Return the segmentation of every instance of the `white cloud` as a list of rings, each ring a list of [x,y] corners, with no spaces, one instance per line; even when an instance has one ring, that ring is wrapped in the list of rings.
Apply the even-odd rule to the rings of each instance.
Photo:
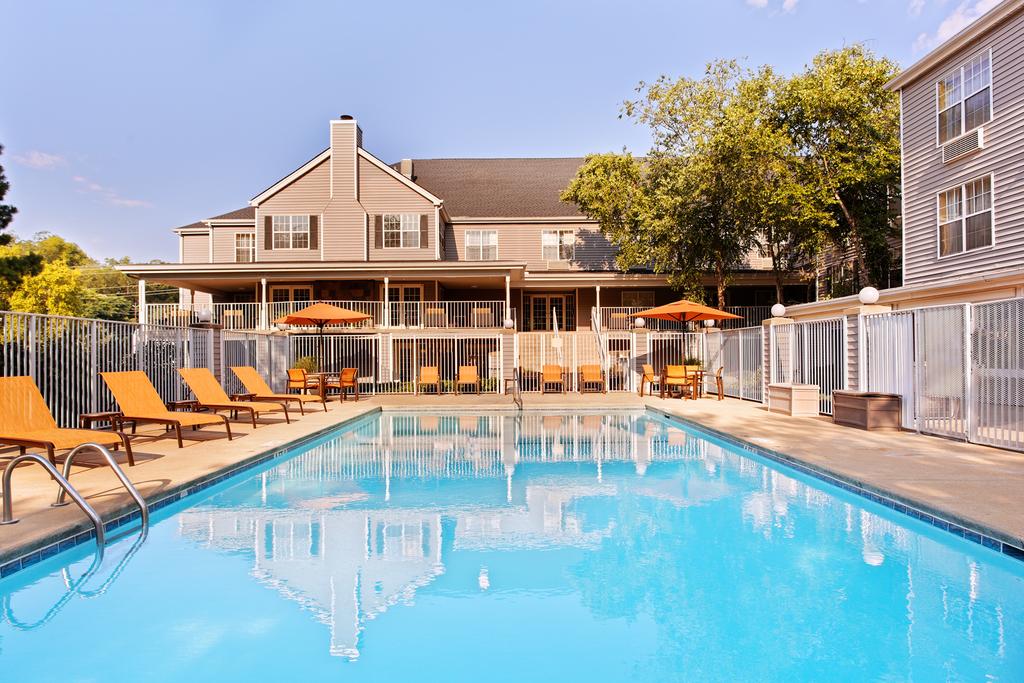
[[[797,5],[799,0],[784,0],[782,5],[783,11],[787,12],[791,12],[795,11]]]
[[[746,3],[750,6],[758,8],[763,8],[767,6],[769,0],[746,0]]]
[[[908,7],[908,15],[915,17],[920,16],[923,10],[927,0],[911,0]]]
[[[147,201],[139,199],[126,198],[119,195],[115,190],[111,189],[82,176],[76,175],[72,179],[78,186],[78,191],[82,193],[92,193],[98,195],[107,203],[113,206],[129,208],[146,208],[153,207],[151,203]]]
[[[31,168],[39,170],[48,170],[66,165],[66,160],[61,156],[36,150],[30,150],[23,154],[19,155],[18,154],[12,155],[12,159],[19,164]]]
[[[919,52],[932,49],[955,35],[998,4],[1001,0],[964,0],[941,22],[935,34],[921,33],[914,42],[914,49]]]

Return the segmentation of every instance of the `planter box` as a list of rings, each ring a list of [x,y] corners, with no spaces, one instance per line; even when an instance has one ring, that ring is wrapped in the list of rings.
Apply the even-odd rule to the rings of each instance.
[[[768,384],[768,403],[769,411],[786,414],[792,416],[817,416],[819,412],[819,385],[807,384]]]
[[[899,431],[901,427],[901,398],[899,394],[847,391],[834,391],[833,396],[833,423],[859,428],[870,431],[881,430]]]

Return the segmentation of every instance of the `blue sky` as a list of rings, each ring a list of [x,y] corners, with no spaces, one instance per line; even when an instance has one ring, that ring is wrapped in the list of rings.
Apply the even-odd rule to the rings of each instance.
[[[641,80],[698,73],[713,58],[744,58],[752,65],[768,63],[787,73],[800,69],[818,50],[860,42],[906,66],[997,2],[988,0],[700,0],[609,2],[602,0],[490,2],[71,2],[0,0],[0,59],[4,74],[0,107],[1,161],[13,186],[7,198],[19,208],[13,228],[21,237],[47,230],[81,243],[94,257],[178,258],[171,228],[246,205],[249,198],[327,146],[327,120],[345,112],[358,117],[367,149],[390,163],[403,157],[565,156],[628,148],[642,153],[647,147],[645,131],[617,118],[619,104]]]

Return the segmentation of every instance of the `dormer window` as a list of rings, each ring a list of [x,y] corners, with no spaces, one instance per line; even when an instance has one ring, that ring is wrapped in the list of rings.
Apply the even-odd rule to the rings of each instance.
[[[944,76],[937,84],[937,115],[938,141],[941,145],[987,123],[992,117],[991,94],[991,53],[986,51]]]

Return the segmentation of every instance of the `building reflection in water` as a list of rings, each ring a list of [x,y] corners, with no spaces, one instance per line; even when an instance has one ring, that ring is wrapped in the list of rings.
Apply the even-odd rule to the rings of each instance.
[[[361,633],[368,623],[396,605],[411,603],[418,590],[445,572],[445,551],[564,547],[596,549],[611,532],[614,521],[587,524],[573,504],[585,498],[621,496],[624,474],[632,473],[629,492],[681,508],[736,498],[735,514],[749,533],[768,539],[792,537],[814,517],[791,514],[792,509],[842,508],[848,541],[858,543],[864,564],[877,567],[886,562],[885,548],[906,550],[913,540],[906,529],[749,458],[644,414],[580,415],[420,415],[386,413],[262,474],[257,489],[229,490],[206,505],[180,514],[180,533],[200,545],[252,556],[252,577],[304,608],[330,629],[330,654],[351,659],[359,657]],[[495,488],[474,486],[472,499],[437,500],[419,486],[394,496],[393,484],[443,479],[494,479]],[[978,595],[978,568],[947,566],[964,556],[933,542],[918,549],[937,554],[926,563],[971,585],[970,595]],[[658,462],[684,463],[695,471],[662,478],[646,476]],[[911,639],[915,604],[913,571],[907,562],[907,630]],[[516,471],[532,468],[521,489],[514,489]],[[476,579],[482,591],[492,586],[486,566]],[[618,478],[606,478],[606,469],[615,466]]]

